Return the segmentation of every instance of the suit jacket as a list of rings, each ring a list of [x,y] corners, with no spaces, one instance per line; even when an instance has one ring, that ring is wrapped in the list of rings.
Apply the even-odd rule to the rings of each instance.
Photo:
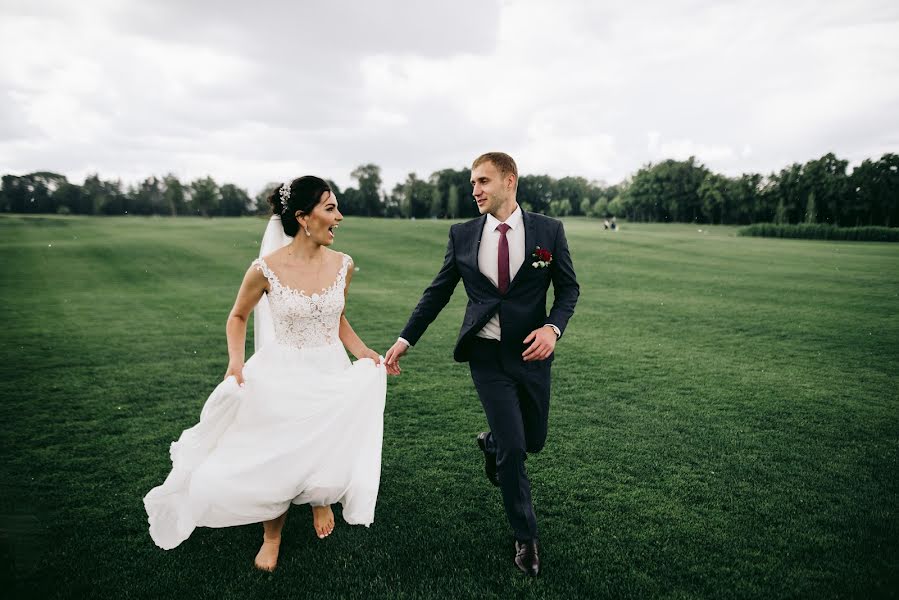
[[[562,223],[540,214],[522,211],[525,234],[525,259],[505,294],[501,294],[496,286],[478,269],[478,251],[486,216],[451,226],[446,254],[443,265],[431,284],[427,287],[400,336],[414,345],[448,302],[461,278],[468,296],[468,302],[454,352],[454,359],[459,362],[468,361],[470,354],[470,342],[495,313],[500,313],[501,342],[504,353],[520,355],[524,348],[523,341],[531,331],[548,323],[556,325],[563,334],[580,293]],[[545,268],[533,267],[533,254],[537,246],[550,251],[553,256],[551,264]],[[555,299],[547,316],[546,299],[550,283],[554,285]]]

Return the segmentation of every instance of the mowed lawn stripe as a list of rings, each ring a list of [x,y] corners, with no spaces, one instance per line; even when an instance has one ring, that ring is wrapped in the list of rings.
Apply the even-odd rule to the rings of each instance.
[[[224,323],[243,274],[257,254],[265,219],[1,217],[0,246],[4,360],[0,368],[3,510],[4,586],[18,595],[52,597],[536,597],[889,597],[898,586],[899,420],[896,368],[899,364],[899,248],[886,244],[741,238],[734,228],[625,223],[620,233],[603,232],[595,221],[566,219],[566,229],[583,291],[576,313],[557,349],[548,447],[528,461],[541,528],[546,572],[537,582],[518,577],[511,565],[511,540],[496,490],[486,483],[473,436],[486,425],[466,368],[450,358],[466,298],[462,285],[388,385],[381,491],[375,523],[369,530],[342,525],[324,544],[314,538],[307,507],[294,507],[288,517],[282,560],[272,576],[251,569],[261,530],[259,526],[198,531],[175,551],[162,552],[149,539],[140,498],[169,472],[168,444],[192,424],[227,364]],[[353,255],[356,265],[347,313],[362,339],[382,353],[390,345],[443,260],[449,222],[348,218],[338,231],[335,248]]]

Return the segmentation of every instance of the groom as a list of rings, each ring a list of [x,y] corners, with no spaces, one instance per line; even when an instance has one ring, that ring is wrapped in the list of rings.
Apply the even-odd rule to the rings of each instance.
[[[501,490],[505,511],[515,536],[515,565],[522,571],[535,577],[540,571],[536,518],[525,463],[527,452],[536,453],[544,447],[547,431],[551,376],[550,372],[554,349],[573,313],[579,291],[562,223],[539,214],[522,211],[516,200],[518,173],[514,160],[505,153],[493,152],[478,157],[472,165],[471,182],[481,218],[451,226],[444,264],[422,296],[396,343],[386,354],[387,365],[393,365],[418,340],[447,303],[461,278],[469,299],[454,353],[454,360],[467,363],[491,430],[477,436],[477,442],[484,455],[487,478]],[[546,302],[549,283],[554,285],[555,299],[547,317]]]

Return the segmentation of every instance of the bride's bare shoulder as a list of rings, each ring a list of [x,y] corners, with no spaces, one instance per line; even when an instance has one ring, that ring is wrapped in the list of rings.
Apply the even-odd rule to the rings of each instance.
[[[345,259],[352,262],[352,258],[348,255],[344,253],[330,249],[331,248],[325,248],[326,258],[329,264],[335,265],[339,268],[342,264]]]
[[[287,253],[286,246],[274,251],[260,258],[267,264],[271,266],[279,264],[283,261],[283,256]]]
[[[274,275],[276,270],[280,268],[282,260],[283,249],[279,249],[263,257],[258,258],[252,261],[245,276],[245,280],[268,287],[268,279]]]

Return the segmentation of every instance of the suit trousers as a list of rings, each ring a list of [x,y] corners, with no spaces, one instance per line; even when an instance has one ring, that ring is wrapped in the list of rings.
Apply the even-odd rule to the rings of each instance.
[[[537,539],[537,525],[525,463],[528,453],[537,453],[543,448],[547,434],[550,388],[550,374],[551,360],[527,362],[521,360],[520,353],[504,351],[500,341],[473,338],[469,363],[472,378],[487,418],[490,431],[487,442],[487,451],[496,453],[497,473],[505,511],[516,540],[524,542]]]

